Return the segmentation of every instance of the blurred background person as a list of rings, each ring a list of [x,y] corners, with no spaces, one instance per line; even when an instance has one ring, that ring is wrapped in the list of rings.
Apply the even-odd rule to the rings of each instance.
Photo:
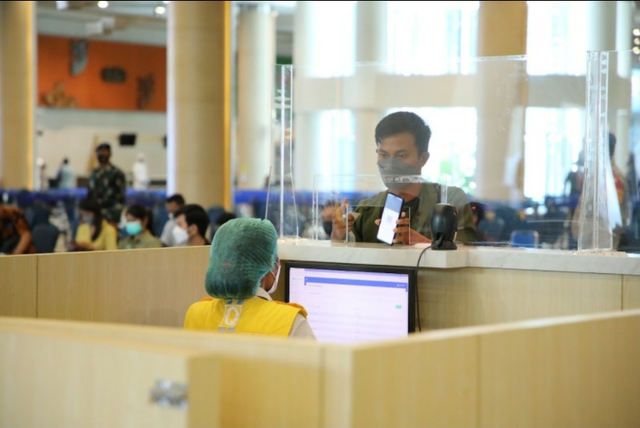
[[[136,161],[133,165],[133,186],[132,186],[134,190],[143,191],[148,190],[149,184],[149,179],[147,165],[145,159],[145,155],[142,153],[138,153]]]
[[[100,206],[97,202],[89,199],[84,199],[80,204],[79,208],[80,220],[80,224],[77,231],[75,242],[71,242],[70,249],[72,251],[117,250],[117,230],[103,218]]]
[[[476,242],[482,242],[486,241],[484,231],[479,227],[480,223],[484,221],[486,216],[486,212],[485,208],[483,204],[479,202],[470,202],[473,218],[473,223],[476,229]]]
[[[200,205],[190,204],[185,206],[176,213],[176,224],[173,231],[174,239],[177,246],[188,246],[209,245],[210,243],[205,237],[208,226],[209,228],[210,220],[208,214]]]
[[[103,212],[103,217],[116,228],[125,204],[126,188],[126,181],[124,172],[110,163],[111,153],[111,146],[107,143],[102,143],[96,149],[96,154],[99,166],[92,171],[89,180],[89,191],[88,198],[95,200],[99,203]]]
[[[19,208],[5,206],[3,201],[0,197],[0,253],[10,255],[27,254],[31,254],[35,253],[35,247],[33,243],[30,228],[23,212]]]
[[[213,226],[210,230],[211,236],[210,241],[212,242],[216,232],[219,228],[221,226],[227,222],[238,217],[234,214],[236,213],[230,212],[225,211],[222,213],[217,217]]]
[[[119,250],[120,249],[158,248],[163,246],[161,242],[148,227],[153,223],[151,212],[145,206],[135,204],[127,207],[125,216],[126,220],[125,227],[126,237],[121,240],[118,245]]]
[[[75,187],[75,180],[74,173],[72,169],[69,164],[69,158],[64,158],[61,165],[58,170],[56,179],[57,183],[57,187],[60,189],[70,189]]]
[[[166,199],[165,204],[165,208],[169,218],[165,224],[160,238],[163,245],[168,247],[177,246],[173,232],[176,225],[176,220],[175,215],[185,204],[185,200],[181,194],[175,194]]]

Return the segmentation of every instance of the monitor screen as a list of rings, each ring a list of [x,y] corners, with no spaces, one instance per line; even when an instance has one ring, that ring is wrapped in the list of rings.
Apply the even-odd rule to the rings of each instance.
[[[285,301],[301,304],[307,310],[309,323],[318,341],[334,343],[355,343],[405,337],[414,330],[415,305],[414,300],[416,281],[415,269],[377,266],[347,265],[320,263],[287,262],[285,272]]]

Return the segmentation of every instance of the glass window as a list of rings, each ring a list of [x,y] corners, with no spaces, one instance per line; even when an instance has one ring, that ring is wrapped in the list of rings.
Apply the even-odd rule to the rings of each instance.
[[[391,65],[392,73],[404,75],[436,75],[473,72],[470,61],[460,61],[460,58],[468,58],[475,57],[477,53],[477,16],[479,1],[446,1],[427,2],[389,1],[387,25],[388,43],[387,56]]]
[[[527,43],[528,69],[529,75],[547,75],[551,74],[568,75],[584,75],[586,71],[587,1],[528,1]]]
[[[525,197],[542,202],[546,196],[560,196],[564,194],[565,180],[577,159],[583,147],[584,121],[584,109],[576,108],[570,108],[564,109],[529,107],[526,112],[525,139],[525,172],[524,191]]]

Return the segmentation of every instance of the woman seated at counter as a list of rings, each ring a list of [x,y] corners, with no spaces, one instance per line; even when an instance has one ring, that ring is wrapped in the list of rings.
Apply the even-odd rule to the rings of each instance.
[[[163,247],[161,241],[153,235],[148,226],[153,224],[151,212],[145,207],[141,205],[132,205],[127,208],[125,216],[126,220],[125,229],[127,236],[121,240],[118,246],[119,249],[130,249],[157,248]]]
[[[190,306],[185,317],[184,329],[211,330],[227,333],[242,333],[316,339],[306,318],[307,314],[303,307],[296,304],[273,301],[270,296],[277,288],[280,266],[277,254],[277,234],[274,227],[269,221],[251,218],[238,218],[226,222],[216,232],[211,246],[210,259],[205,279],[205,289],[210,296]]]
[[[70,250],[75,251],[112,250],[117,249],[117,230],[105,220],[103,218],[99,204],[95,201],[90,199],[85,199],[79,204],[80,224],[77,231],[75,242],[72,242]]]

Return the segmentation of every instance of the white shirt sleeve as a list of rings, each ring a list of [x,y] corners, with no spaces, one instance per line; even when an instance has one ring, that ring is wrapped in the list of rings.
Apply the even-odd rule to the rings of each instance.
[[[311,339],[315,340],[316,338],[306,318],[300,314],[297,314],[290,332],[288,337],[302,338],[307,339]]]
[[[173,235],[173,229],[175,225],[175,220],[169,219],[165,224],[162,234],[160,239],[163,244],[169,247],[175,246]]]

